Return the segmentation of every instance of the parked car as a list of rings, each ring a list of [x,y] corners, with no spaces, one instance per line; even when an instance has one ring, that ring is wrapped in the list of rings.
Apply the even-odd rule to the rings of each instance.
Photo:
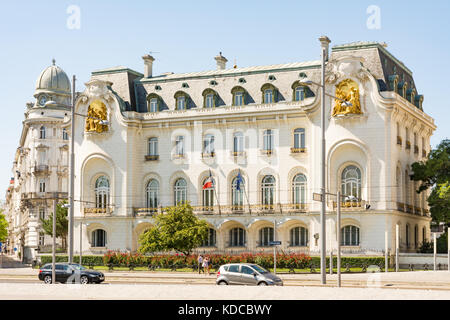
[[[217,277],[216,282],[217,285],[252,285],[265,286],[270,285],[283,286],[283,283],[281,279],[260,266],[255,264],[245,263],[235,263],[231,264],[222,265],[219,269],[217,273]]]
[[[55,263],[55,272],[56,282],[64,283],[68,282],[72,282],[84,284],[93,283],[102,283],[105,279],[104,274],[101,272],[87,269],[81,265],[73,263]],[[40,270],[38,276],[40,280],[47,284],[52,283],[52,263],[48,263],[43,266]]]

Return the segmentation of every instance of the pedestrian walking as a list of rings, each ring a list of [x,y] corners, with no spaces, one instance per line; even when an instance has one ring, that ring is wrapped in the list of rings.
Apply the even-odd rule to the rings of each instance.
[[[202,255],[200,254],[198,257],[198,270],[199,274],[201,273],[203,266],[203,260],[204,260]]]
[[[210,273],[209,272],[209,257],[205,257],[203,261],[204,275],[205,273],[205,276],[207,271],[209,276]]]

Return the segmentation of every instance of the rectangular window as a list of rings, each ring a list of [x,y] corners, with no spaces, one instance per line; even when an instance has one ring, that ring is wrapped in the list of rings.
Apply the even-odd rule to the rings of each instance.
[[[150,138],[149,141],[148,151],[148,155],[152,155],[153,156],[158,155],[158,139],[156,138]]]
[[[273,103],[273,91],[271,90],[265,90],[265,103]]]
[[[176,139],[176,154],[180,156],[183,156],[184,154],[184,137],[182,136],[178,136]]]
[[[63,140],[67,140],[69,139],[67,131],[65,128],[63,128],[62,133]]]
[[[39,185],[39,192],[43,193],[47,191],[45,191],[46,189],[46,185],[45,180],[40,180]]]
[[[39,218],[43,220],[45,220],[45,208],[41,207],[39,209]]]
[[[243,92],[236,92],[235,97],[234,105],[237,106],[242,106],[243,104]]]
[[[305,129],[301,128],[294,130],[294,148],[298,149],[303,148],[305,148]]]
[[[239,132],[234,135],[233,151],[235,152],[239,152],[239,153],[244,151],[244,138],[243,134]]]
[[[305,98],[305,92],[303,87],[298,87],[297,89],[296,87],[295,94],[296,94],[295,99],[297,101],[303,101]]]
[[[158,99],[156,98],[154,98],[150,100],[150,112],[157,112],[158,110]]]
[[[271,130],[266,130],[264,133],[263,141],[264,145],[264,150],[268,151],[272,151],[273,149],[273,131]]]
[[[210,108],[214,107],[214,103],[213,98],[214,100],[214,95],[212,94],[208,94],[207,96],[206,94],[205,102],[205,106],[206,108]]]
[[[39,237],[39,245],[42,246],[44,245],[45,236],[44,234],[40,234]]]
[[[178,96],[177,103],[177,110],[185,110],[186,108],[186,101],[184,96],[180,96],[179,98]]]

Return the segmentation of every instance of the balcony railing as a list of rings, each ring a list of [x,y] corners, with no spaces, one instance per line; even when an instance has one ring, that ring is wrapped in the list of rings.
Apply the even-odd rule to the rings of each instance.
[[[145,160],[148,161],[155,161],[159,160],[159,155],[145,155]]]
[[[346,211],[360,210],[361,209],[365,207],[365,203],[367,203],[363,200],[361,201],[347,201],[341,202],[341,210]],[[336,211],[337,207],[337,202],[335,201],[333,201],[333,207]]]
[[[294,148],[294,147],[290,149],[292,154],[297,154],[306,153],[306,148]]]
[[[261,150],[261,154],[265,155],[270,156],[274,153],[274,150],[272,149],[261,149],[260,152]]]
[[[231,151],[231,156],[234,157],[245,157],[246,155],[245,151]]]
[[[33,168],[33,173],[36,174],[49,174],[49,166],[47,165],[35,165]]]
[[[87,216],[109,216],[112,214],[113,210],[113,208],[108,206],[108,207],[103,208],[87,207],[84,208],[84,215]]]
[[[154,214],[159,212],[159,208],[133,208],[134,217],[135,216],[153,216]]]
[[[225,215],[242,214],[291,214],[304,213],[308,211],[308,204],[268,204],[266,205],[225,205],[217,206],[219,205],[209,206],[194,206],[192,211],[196,214],[205,215],[216,215],[221,214]]]
[[[215,152],[202,152],[202,158],[205,159],[214,158],[215,156]]]

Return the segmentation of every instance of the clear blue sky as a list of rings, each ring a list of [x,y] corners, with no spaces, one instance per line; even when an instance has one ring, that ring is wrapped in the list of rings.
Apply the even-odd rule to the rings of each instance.
[[[143,73],[142,55],[153,50],[155,59],[154,73],[171,72],[189,72],[215,69],[214,57],[221,50],[232,64],[235,58],[239,67],[315,60],[320,58],[319,35],[327,35],[334,45],[357,41],[379,41],[388,43],[388,50],[412,70],[419,93],[425,95],[424,110],[435,119],[438,128],[432,139],[432,147],[450,135],[449,70],[450,1],[403,1],[352,0],[336,1],[272,1],[236,0],[218,1],[211,0],[179,1],[119,1],[42,0],[38,1],[10,1],[0,3],[0,97],[1,119],[0,198],[2,198],[12,175],[11,169],[15,150],[18,146],[26,102],[32,101],[37,77],[43,69],[51,64],[52,57],[71,79],[73,73],[78,77],[77,91],[81,91],[93,70],[122,65]],[[67,29],[67,7],[77,5],[81,11],[80,29]],[[380,29],[367,29],[367,21],[370,15],[366,11],[370,5],[377,5],[381,11]]]

